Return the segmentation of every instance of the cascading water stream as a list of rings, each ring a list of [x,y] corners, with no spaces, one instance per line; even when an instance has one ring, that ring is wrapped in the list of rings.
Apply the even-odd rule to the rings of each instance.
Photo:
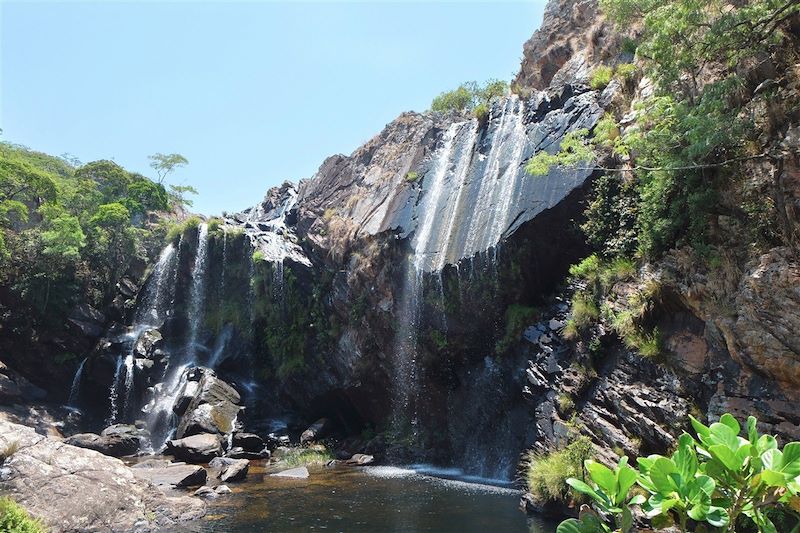
[[[71,385],[70,392],[67,404],[70,407],[77,408],[80,395],[81,384],[85,365],[88,358],[84,358],[78,367],[75,374]]]
[[[201,324],[204,316],[203,312],[205,303],[206,285],[208,237],[208,225],[204,223],[199,226],[197,251],[192,271],[192,280],[189,309],[189,334],[187,343],[186,360],[190,362],[196,361],[197,357],[198,340]]]
[[[159,327],[166,315],[167,299],[171,292],[171,285],[168,281],[175,266],[176,252],[174,245],[169,244],[162,251],[150,277],[142,292],[141,300],[136,311],[133,324],[129,332],[125,334],[123,345],[125,356],[118,359],[114,378],[109,395],[111,406],[109,421],[113,423],[126,415],[131,403],[133,391],[135,367],[135,346],[143,332],[154,327]]]

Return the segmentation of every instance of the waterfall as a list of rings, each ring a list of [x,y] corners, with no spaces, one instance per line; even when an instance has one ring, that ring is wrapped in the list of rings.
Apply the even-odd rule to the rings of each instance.
[[[111,412],[109,420],[113,423],[126,416],[130,407],[133,393],[135,365],[135,351],[136,345],[142,333],[151,328],[160,326],[167,313],[166,309],[171,302],[171,293],[174,283],[170,283],[172,273],[176,268],[176,251],[174,245],[170,244],[162,250],[154,268],[141,293],[140,300],[135,313],[134,322],[131,326],[129,331],[124,337],[123,348],[126,356],[118,358],[113,382],[109,394],[111,405]]]
[[[80,398],[80,390],[84,367],[88,358],[84,358],[78,367],[74,376],[71,386],[67,405],[71,407],[76,407]]]
[[[199,226],[197,250],[192,271],[192,280],[189,309],[189,335],[187,345],[187,361],[195,361],[197,357],[197,347],[199,334],[204,315],[207,264],[208,230],[208,225],[204,223]]]

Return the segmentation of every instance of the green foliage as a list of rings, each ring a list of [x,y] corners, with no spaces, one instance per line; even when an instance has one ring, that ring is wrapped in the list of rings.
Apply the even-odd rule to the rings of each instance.
[[[578,331],[584,331],[597,322],[600,315],[599,309],[592,297],[584,292],[580,291],[573,296],[571,303],[571,314],[570,318]]]
[[[527,163],[525,168],[527,173],[536,176],[542,176],[547,174],[553,166],[576,166],[580,164],[591,164],[594,158],[593,146],[587,140],[588,130],[584,129],[579,129],[568,133],[564,136],[560,144],[558,153],[552,154],[545,151],[541,151],[534,155]]]
[[[163,229],[157,224],[149,225],[142,215],[149,210],[164,210],[167,206],[167,195],[163,187],[138,174],[130,173],[112,161],[102,160],[73,167],[74,159],[54,157],[8,143],[0,143],[0,282],[16,305],[15,313],[25,317],[30,324],[63,325],[65,315],[73,305],[82,301],[102,309],[113,295],[115,285],[134,260],[145,260],[150,246]]]
[[[3,496],[0,500],[0,533],[44,533],[48,530],[40,521],[33,518],[30,515],[25,509],[10,498]]]
[[[590,76],[590,85],[593,90],[600,90],[606,88],[611,81],[614,71],[612,67],[604,65],[600,65],[593,70]]]
[[[323,450],[307,448],[291,448],[279,457],[279,463],[291,468],[302,466],[323,466],[335,458],[327,450]]]
[[[800,442],[789,443],[781,450],[775,437],[758,434],[756,418],[749,417],[744,430],[733,416],[726,414],[717,422],[707,426],[690,416],[696,437],[686,433],[680,436],[677,447],[671,456],[653,455],[637,458],[638,470],[628,467],[624,456],[614,471],[589,459],[584,464],[591,477],[590,483],[572,477],[566,482],[577,491],[590,497],[599,511],[614,518],[616,527],[625,532],[631,529],[631,506],[640,506],[657,528],[675,525],[683,532],[696,529],[695,524],[732,532],[743,519],[762,533],[778,533],[771,517],[781,515],[783,520],[793,523],[795,532],[800,528],[800,520],[794,511],[800,503]],[[581,521],[572,519],[562,524],[557,531],[583,531]],[[630,497],[634,483],[646,491],[647,497],[638,494]],[[598,531],[611,531],[606,523]]]
[[[615,74],[622,82],[627,82],[631,80],[635,77],[637,71],[637,67],[633,64],[629,63],[623,63],[616,66],[615,70]]]
[[[505,81],[490,79],[481,85],[473,81],[464,83],[454,90],[442,93],[433,100],[431,106],[431,111],[438,112],[450,112],[454,111],[459,113],[472,112],[479,118],[485,118],[492,102],[508,94],[508,85]]]
[[[167,175],[179,168],[186,166],[188,164],[188,160],[180,154],[175,153],[169,154],[156,153],[147,157],[150,161],[150,166],[156,171],[159,185],[163,182]]]
[[[505,335],[498,341],[496,352],[499,354],[505,353],[518,339],[527,326],[531,325],[538,318],[538,310],[533,307],[526,306],[519,304],[510,304],[506,310],[505,315]]]
[[[418,178],[418,173],[414,171],[411,171],[406,174],[405,179],[408,182],[415,182]]]
[[[523,460],[523,464],[526,484],[529,491],[537,502],[542,503],[550,501],[562,501],[566,499],[569,493],[566,483],[567,479],[575,477],[583,478],[583,462],[591,456],[592,450],[592,443],[587,437],[581,436],[559,450],[555,450],[548,453],[529,452]]]

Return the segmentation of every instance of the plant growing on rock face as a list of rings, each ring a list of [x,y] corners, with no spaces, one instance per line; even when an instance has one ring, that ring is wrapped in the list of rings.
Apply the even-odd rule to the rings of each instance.
[[[624,533],[632,527],[629,506],[639,505],[656,528],[676,524],[682,532],[689,531],[690,523],[704,524],[718,530],[732,532],[742,520],[751,522],[760,533],[778,533],[770,513],[779,512],[790,515],[796,520],[792,533],[800,532],[800,519],[793,512],[800,504],[800,442],[791,442],[780,451],[775,437],[758,434],[755,417],[748,417],[745,437],[740,437],[741,427],[733,416],[727,413],[709,427],[690,417],[696,436],[684,433],[679,439],[677,449],[671,456],[654,455],[638,459],[638,472],[627,465],[624,457],[614,471],[590,460],[586,461],[586,468],[591,477],[591,484],[575,479],[566,481],[574,489],[591,497],[596,508],[602,513],[612,516],[617,527]],[[612,531],[603,521],[597,529],[597,515],[586,515],[578,519],[567,520],[560,525],[557,533],[578,533],[592,531]],[[637,494],[628,500],[628,493],[633,486],[631,479],[649,494],[647,498]]]

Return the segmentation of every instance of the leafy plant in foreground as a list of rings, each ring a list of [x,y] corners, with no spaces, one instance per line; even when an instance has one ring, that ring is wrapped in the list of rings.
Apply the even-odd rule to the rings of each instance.
[[[778,533],[770,514],[776,511],[792,516],[796,523],[791,531],[800,533],[800,520],[794,512],[800,505],[800,442],[792,442],[780,449],[775,437],[758,434],[755,417],[748,417],[746,425],[746,437],[739,436],[742,430],[738,421],[730,414],[724,414],[719,421],[707,426],[690,416],[696,437],[684,432],[679,439],[676,450],[671,456],[653,455],[638,459],[638,471],[628,465],[624,456],[614,470],[588,459],[585,464],[591,478],[590,484],[573,478],[566,482],[577,491],[589,496],[600,513],[613,519],[616,530],[625,533],[633,528],[631,506],[640,506],[656,528],[677,525],[680,531],[690,531],[690,524],[701,524],[707,530],[734,532],[738,524],[749,521],[760,533]],[[610,532],[612,528],[595,514],[585,513],[580,518],[566,520],[558,528],[558,533]],[[629,493],[636,483],[649,495],[636,494],[629,498]]]

